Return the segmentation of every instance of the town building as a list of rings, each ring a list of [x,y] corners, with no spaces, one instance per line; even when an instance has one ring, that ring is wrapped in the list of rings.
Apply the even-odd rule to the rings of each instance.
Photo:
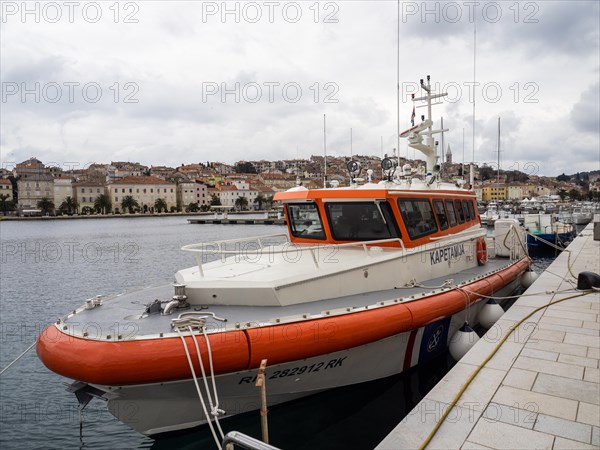
[[[38,202],[44,198],[54,202],[54,187],[53,178],[49,171],[40,160],[34,157],[16,165],[18,199],[19,209],[26,210],[37,209]]]
[[[158,178],[153,176],[128,176],[113,182],[109,185],[109,189],[113,210],[118,213],[122,211],[121,203],[125,197],[130,196],[138,203],[141,212],[154,212],[155,206],[155,202],[159,199],[163,199],[167,205],[167,211],[177,207],[177,188],[175,184]]]
[[[53,193],[55,206],[58,209],[68,196],[74,198],[72,183],[71,177],[62,175],[63,176],[54,177],[53,189]]]
[[[78,205],[79,211],[81,211],[85,208],[94,208],[94,203],[99,196],[107,193],[107,187],[105,181],[81,181],[73,184],[72,191],[73,191],[74,199]]]

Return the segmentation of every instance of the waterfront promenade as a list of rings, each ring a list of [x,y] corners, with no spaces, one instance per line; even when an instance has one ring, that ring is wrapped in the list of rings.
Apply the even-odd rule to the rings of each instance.
[[[600,241],[593,241],[593,223],[585,229],[504,315],[379,445],[376,449],[413,449],[420,448],[478,366],[484,366],[456,402],[426,448],[432,449],[600,449],[600,292],[568,299],[533,313],[538,308],[578,294],[572,287],[577,284],[570,271],[576,276],[583,271],[600,272]],[[524,318],[489,361],[485,361],[512,327]]]

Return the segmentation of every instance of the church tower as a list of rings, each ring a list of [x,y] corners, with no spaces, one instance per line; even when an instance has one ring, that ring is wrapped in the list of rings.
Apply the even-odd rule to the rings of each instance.
[[[448,143],[446,154],[446,163],[452,164],[452,154],[451,149],[449,144]]]

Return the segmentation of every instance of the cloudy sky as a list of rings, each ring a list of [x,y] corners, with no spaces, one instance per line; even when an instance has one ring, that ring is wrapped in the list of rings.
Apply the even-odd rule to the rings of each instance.
[[[448,101],[434,109],[434,119],[450,129],[443,139],[451,146],[455,161],[471,160],[474,148],[476,162],[496,163],[497,121],[501,117],[501,168],[548,175],[600,169],[599,114],[600,2],[582,1],[478,2],[401,2],[399,14],[397,1],[274,2],[49,2],[1,2],[1,81],[0,148],[4,168],[32,156],[67,167],[119,160],[135,161],[150,165],[170,165],[211,160],[232,163],[238,160],[304,158],[323,152],[323,114],[327,120],[327,153],[349,156],[351,128],[353,153],[381,155],[396,147],[397,40],[399,27],[400,130],[409,128],[412,109],[411,92],[418,92],[418,80],[429,74],[436,89],[448,91]],[[401,141],[399,154],[413,157],[414,151]],[[476,32],[476,84],[474,89],[474,28]],[[475,101],[475,143],[473,147],[473,97]],[[417,108],[417,117],[426,112]]]

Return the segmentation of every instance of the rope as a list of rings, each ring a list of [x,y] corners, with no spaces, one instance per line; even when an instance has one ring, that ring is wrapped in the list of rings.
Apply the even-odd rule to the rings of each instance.
[[[179,327],[174,327],[182,340],[188,363],[189,364],[193,379],[203,410],[213,437],[217,446],[217,448],[221,448],[220,442],[212,423],[212,420],[207,410],[206,405],[199,386],[187,344],[183,335]]]
[[[218,420],[218,416],[222,410],[218,410],[218,400],[217,402],[217,406],[213,403],[213,399],[206,378],[206,374],[199,347],[196,337],[193,333],[192,326],[187,326],[193,339],[197,353],[203,381],[210,407],[211,414],[215,419],[215,423],[216,425],[222,440],[225,437]],[[207,345],[209,353],[209,357],[211,373],[212,382],[215,395],[216,397],[216,386],[214,382],[214,372],[212,366],[212,359],[209,342],[207,339]],[[204,327],[202,327],[203,332],[205,337],[207,337],[206,332]]]
[[[419,448],[419,450],[425,449],[437,432],[445,420],[464,392],[473,380],[482,369],[493,357],[515,329],[521,325],[526,320],[539,311],[547,308],[555,304],[571,299],[588,295],[594,292],[594,290],[567,297],[537,308],[523,318],[512,326],[510,328],[508,332],[498,343],[482,363],[480,364],[463,385],[446,409],[442,416]]]
[[[36,345],[37,341],[36,339],[25,351],[24,351],[15,359],[3,369],[0,372],[0,376],[19,360],[26,354]]]

